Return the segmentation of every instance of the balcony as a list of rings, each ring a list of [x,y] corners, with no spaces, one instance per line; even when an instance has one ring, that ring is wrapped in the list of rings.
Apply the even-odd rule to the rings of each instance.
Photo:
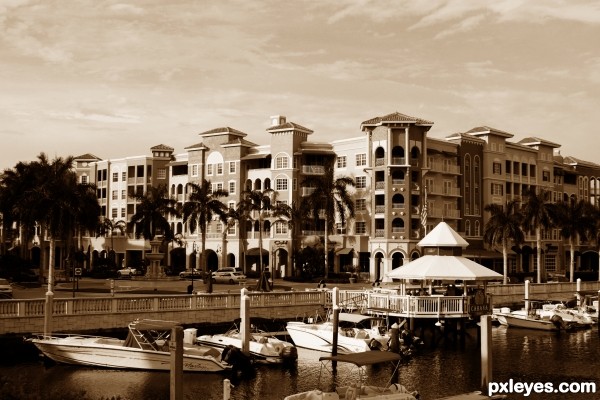
[[[381,238],[385,237],[385,229],[375,229],[375,237],[377,238]]]
[[[375,212],[376,214],[385,213],[386,206],[384,205],[376,205],[375,208]]]
[[[303,165],[302,168],[302,173],[306,175],[320,175],[324,174],[325,170],[324,166],[318,165]]]
[[[392,157],[392,165],[406,165],[406,158],[404,157]]]
[[[301,196],[303,196],[303,197],[311,195],[315,190],[317,188],[313,188],[303,187],[301,189]]]
[[[385,165],[385,158],[376,158],[375,161],[375,166],[381,166]]]
[[[376,182],[375,183],[375,189],[378,190],[383,190],[385,187],[385,181],[378,181]]]
[[[405,203],[392,203],[392,209],[404,209],[405,207]]]

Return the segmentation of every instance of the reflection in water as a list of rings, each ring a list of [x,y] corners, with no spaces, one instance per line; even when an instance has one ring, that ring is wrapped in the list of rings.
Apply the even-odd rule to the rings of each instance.
[[[572,382],[593,381],[600,386],[600,372],[593,362],[600,357],[600,342],[597,329],[561,334],[500,327],[493,329],[493,380],[504,382],[510,379],[525,382]],[[31,399],[63,399],[94,400],[104,399],[141,400],[169,399],[170,373],[152,372],[120,371],[59,365],[48,367],[35,360],[22,360],[14,365],[0,365],[0,398]],[[398,381],[411,390],[417,389],[425,400],[477,390],[480,384],[480,354],[474,329],[463,347],[448,342],[435,349],[427,349],[401,365]],[[282,399],[289,394],[318,388],[320,370],[319,357],[325,354],[299,348],[298,365],[291,368],[260,366],[250,379],[232,379],[231,400]],[[218,374],[184,374],[184,399],[222,400],[223,396],[223,380],[226,376]],[[385,384],[392,371],[388,368],[370,368],[365,372],[378,383]],[[343,382],[345,371],[343,366],[338,365],[337,381]],[[561,395],[560,399],[585,399],[585,395]],[[322,382],[326,387],[332,383],[330,374],[324,374]]]

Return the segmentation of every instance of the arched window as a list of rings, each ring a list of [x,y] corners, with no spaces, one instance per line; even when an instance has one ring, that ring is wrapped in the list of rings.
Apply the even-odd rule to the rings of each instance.
[[[400,233],[404,232],[404,230],[405,224],[403,219],[401,218],[395,218],[392,222],[392,233]]]
[[[392,269],[398,268],[399,267],[403,265],[404,256],[403,255],[401,252],[397,252],[392,255]]]
[[[471,236],[471,222],[470,220],[466,220],[465,225],[465,236]]]
[[[392,199],[392,208],[397,209],[395,208],[401,209],[405,207],[405,203],[404,196],[401,194],[398,193],[394,195]]]

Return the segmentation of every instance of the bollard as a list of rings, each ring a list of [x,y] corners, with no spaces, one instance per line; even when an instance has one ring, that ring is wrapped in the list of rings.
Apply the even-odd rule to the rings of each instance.
[[[174,326],[171,331],[171,337],[169,343],[170,359],[171,363],[170,376],[170,400],[183,400],[183,346],[184,332],[182,326]]]
[[[399,353],[400,351],[399,331],[399,327],[397,323],[394,323],[391,328],[391,339],[389,349],[389,351],[396,353]]]
[[[481,344],[481,389],[485,395],[488,391],[488,385],[492,380],[492,344],[491,321],[491,315],[482,315],[480,318]]]
[[[224,379],[223,382],[223,400],[230,400],[231,392],[231,388],[234,387],[230,382],[230,380],[228,379]]]

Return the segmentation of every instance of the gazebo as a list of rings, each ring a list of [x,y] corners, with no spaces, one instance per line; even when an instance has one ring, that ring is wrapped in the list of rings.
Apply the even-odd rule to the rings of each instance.
[[[488,281],[502,279],[502,275],[488,268],[462,256],[462,250],[468,246],[467,242],[445,222],[441,222],[418,243],[425,255],[401,267],[395,269],[385,276],[389,279],[401,279],[400,291],[398,295],[375,293],[369,295],[369,308],[372,313],[383,313],[408,318],[465,318],[491,313],[491,302],[485,290]],[[451,281],[452,285],[456,281],[464,281],[463,292],[459,295],[449,292],[442,294],[433,294],[431,285],[434,280]],[[426,295],[416,294],[409,294],[406,289],[406,280],[420,280],[422,284],[429,283],[429,291]],[[483,282],[483,288],[477,287],[467,293],[467,282]]]

